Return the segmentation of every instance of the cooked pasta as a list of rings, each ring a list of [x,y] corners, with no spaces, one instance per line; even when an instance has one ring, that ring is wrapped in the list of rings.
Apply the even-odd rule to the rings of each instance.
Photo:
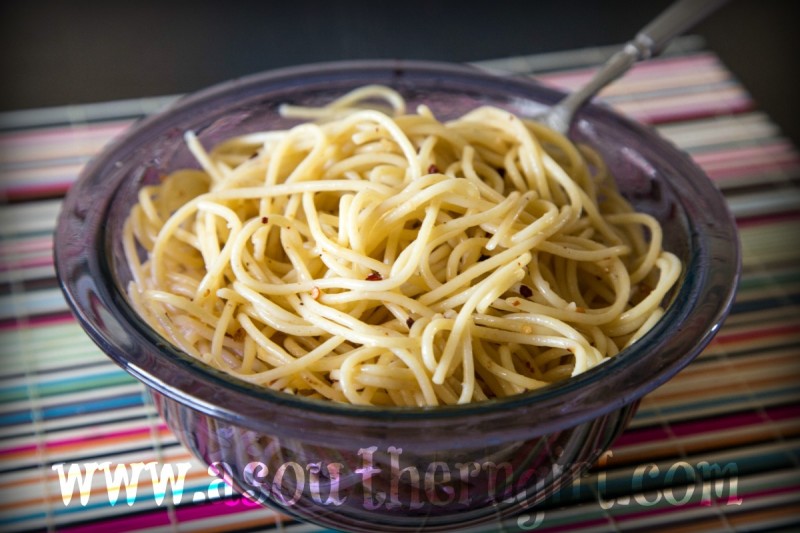
[[[610,358],[642,336],[662,316],[665,298],[681,273],[680,260],[662,248],[661,226],[652,216],[635,211],[620,194],[598,155],[537,123],[495,107],[480,107],[454,120],[442,122],[424,105],[409,113],[401,96],[385,86],[365,86],[319,108],[283,106],[283,114],[303,120],[291,129],[249,134],[229,139],[207,151],[191,131],[184,137],[200,168],[175,171],[157,185],[143,187],[125,225],[124,244],[132,275],[128,296],[139,313],[165,338],[187,353],[242,380],[289,393],[347,403],[384,406],[430,406],[473,402],[517,394],[574,376]]]

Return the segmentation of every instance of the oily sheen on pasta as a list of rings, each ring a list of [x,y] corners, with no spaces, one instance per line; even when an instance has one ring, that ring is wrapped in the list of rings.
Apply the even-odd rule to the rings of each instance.
[[[390,88],[368,85],[319,108],[283,106],[282,113],[302,120],[292,129],[244,135],[204,148],[191,131],[184,136],[201,169],[174,171],[158,185],[143,188],[125,226],[124,243],[133,276],[128,293],[137,311],[163,336],[184,351],[243,380],[293,394],[347,403],[386,406],[429,406],[472,402],[517,394],[576,375],[610,358],[644,334],[663,315],[662,303],[681,272],[679,259],[662,249],[662,233],[658,220],[632,209],[597,155],[541,125],[494,107],[480,107],[452,121],[440,122],[425,105],[409,113],[402,98]]]

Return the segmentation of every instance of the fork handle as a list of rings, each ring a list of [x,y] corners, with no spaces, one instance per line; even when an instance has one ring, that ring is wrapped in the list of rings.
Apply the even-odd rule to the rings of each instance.
[[[673,38],[685,32],[729,0],[677,0],[638,33],[632,42],[640,52],[638,60],[645,59],[659,55],[666,47]]]
[[[677,0],[643,29],[618,52],[613,55],[596,73],[589,82],[578,90],[573,92],[552,108],[545,118],[547,125],[553,129],[566,134],[569,130],[572,118],[577,111],[607,85],[623,75],[638,61],[656,56],[664,50],[671,40],[689,29],[729,0]]]

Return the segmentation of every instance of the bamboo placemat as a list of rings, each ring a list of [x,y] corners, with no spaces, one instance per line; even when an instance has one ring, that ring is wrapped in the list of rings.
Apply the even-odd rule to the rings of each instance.
[[[732,314],[709,348],[682,373],[644,399],[637,415],[604,462],[574,486],[554,496],[535,513],[482,530],[591,531],[639,531],[653,526],[660,531],[746,531],[800,527],[800,264],[800,155],[720,60],[693,38],[682,39],[665,57],[640,65],[601,95],[606,104],[654,127],[697,161],[722,190],[736,218],[743,248],[743,277]],[[0,491],[0,531],[117,531],[320,531],[245,501],[231,493],[176,441],[144,396],[142,387],[101,353],[71,317],[56,282],[52,259],[52,234],[62,198],[86,161],[136,120],[161,108],[174,96],[0,114]],[[168,494],[148,477],[139,480],[135,497],[124,490],[115,495],[100,472],[86,486],[64,490],[57,470],[96,464],[126,465],[155,462],[161,466],[190,464],[181,490]],[[480,62],[483,68],[532,75],[547,84],[570,90],[586,79],[610,50],[594,49]]]

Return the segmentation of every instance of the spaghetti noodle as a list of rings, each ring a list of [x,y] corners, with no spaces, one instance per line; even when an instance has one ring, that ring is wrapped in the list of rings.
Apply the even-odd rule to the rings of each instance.
[[[124,244],[133,277],[128,293],[134,306],[156,330],[185,352],[240,379],[293,394],[355,404],[413,406],[465,403],[521,393],[573,376],[603,362],[642,336],[663,315],[662,302],[680,275],[680,260],[662,249],[661,226],[653,217],[636,211],[622,198],[599,156],[539,124],[494,107],[478,108],[452,121],[440,122],[425,105],[409,114],[400,95],[386,87],[368,85],[320,108],[284,106],[283,114],[306,120],[291,129],[241,135],[206,151],[191,131],[184,136],[201,169],[175,171],[157,185],[143,187],[125,225]]]

